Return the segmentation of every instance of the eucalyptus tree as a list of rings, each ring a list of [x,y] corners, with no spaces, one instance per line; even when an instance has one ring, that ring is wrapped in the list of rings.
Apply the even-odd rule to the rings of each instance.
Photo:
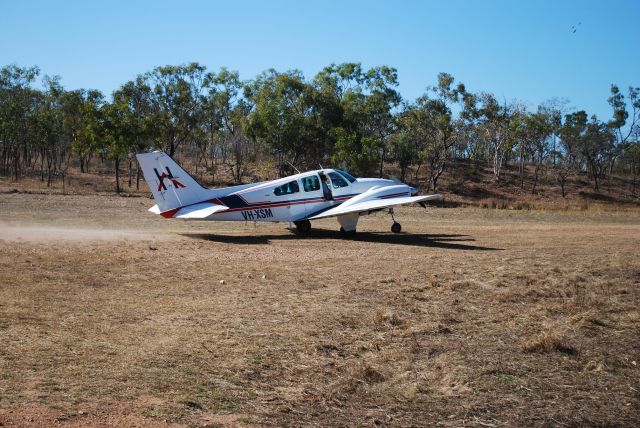
[[[628,98],[631,109],[630,113],[627,108],[627,103],[624,96],[619,89],[617,85],[611,85],[611,95],[607,100],[613,110],[613,117],[609,124],[610,127],[615,130],[616,144],[621,146],[628,142],[630,137],[638,132],[638,123],[640,119],[640,87],[628,87]]]
[[[216,74],[210,72],[205,83],[208,92],[204,101],[203,139],[199,143],[200,151],[206,166],[210,171],[212,180],[215,181],[215,177],[218,158],[222,161],[236,183],[241,182],[242,178],[247,172],[249,162],[255,158],[255,146],[245,133],[246,120],[250,110],[250,103],[243,97],[244,83],[240,80],[238,72],[223,68]]]
[[[521,109],[515,104],[500,104],[492,94],[487,93],[483,93],[478,97],[479,105],[478,109],[479,119],[479,125],[487,142],[491,148],[494,180],[500,183],[502,170],[507,155],[511,153],[515,142],[515,135],[514,118],[521,113]]]
[[[205,83],[207,79],[206,68],[198,63],[191,63],[186,65],[158,67],[142,76],[142,81],[150,90],[150,97],[155,133],[155,143],[173,157],[178,147],[185,142],[191,142],[202,119],[202,96],[205,90]]]
[[[452,157],[452,149],[456,142],[455,128],[451,105],[457,102],[466,91],[462,83],[453,88],[454,78],[448,73],[439,73],[437,86],[430,87],[427,93],[418,99],[411,123],[418,134],[422,136],[421,153],[427,166],[428,180],[432,190],[436,191],[438,180]]]
[[[564,122],[559,132],[560,134],[563,152],[575,162],[579,165],[581,161],[580,157],[583,141],[586,135],[588,116],[586,112],[583,110],[571,113],[565,115]]]
[[[568,112],[568,100],[561,98],[553,98],[542,103],[538,108],[538,113],[545,114],[547,123],[551,126],[552,149],[551,150],[552,162],[555,166],[557,154],[560,153],[557,143],[560,135],[560,130],[562,127],[562,122],[563,116]]]
[[[398,133],[392,138],[390,147],[392,159],[396,161],[400,169],[400,181],[404,182],[408,168],[415,163],[418,156],[416,148],[407,132],[403,131]]]
[[[557,152],[555,161],[552,165],[552,169],[555,176],[556,182],[560,185],[561,189],[561,194],[564,199],[566,195],[566,185],[570,177],[574,175],[576,171],[576,165],[574,161],[569,153]]]
[[[628,143],[625,148],[623,155],[623,159],[629,167],[632,178],[632,194],[637,197],[638,178],[640,175],[640,141],[636,140]]]
[[[42,102],[43,94],[32,87],[38,76],[40,71],[37,67],[22,68],[14,65],[9,65],[0,69],[0,152],[1,160],[0,167],[3,173],[8,175],[17,181],[23,171],[25,164],[31,166],[34,156],[39,152],[34,144],[36,127],[36,107]]]
[[[40,150],[40,155],[46,165],[47,173],[47,186],[51,186],[54,176],[62,175],[64,189],[65,175],[69,165],[72,152],[73,130],[69,124],[74,113],[66,110],[68,98],[67,93],[61,85],[59,77],[45,77],[44,82],[46,89],[43,94],[42,101],[36,108],[36,115],[37,143]]]
[[[401,102],[401,96],[396,89],[398,85],[397,70],[387,66],[373,67],[365,71],[359,63],[345,63],[326,67],[315,76],[313,84],[322,95],[330,94],[335,102],[328,101],[329,97],[323,98],[326,103],[324,110],[326,120],[325,127],[341,128],[342,130],[335,129],[329,133],[334,139],[334,151],[332,159],[337,163],[345,163],[350,166],[360,169],[359,173],[372,173],[371,162],[377,163],[378,174],[382,176],[382,171],[388,150],[389,139],[394,130],[394,112]],[[364,157],[359,155],[360,151],[366,152]],[[377,150],[377,156],[373,155]]]
[[[520,138],[523,143],[535,166],[534,173],[534,180],[532,188],[532,194],[534,194],[537,186],[540,172],[543,167],[545,161],[552,150],[550,143],[550,138],[553,132],[553,124],[550,117],[541,112],[521,116],[521,121],[522,127],[520,130]],[[521,156],[521,180],[524,180],[524,168],[522,164],[522,154]]]
[[[119,194],[121,190],[120,181],[120,172],[122,160],[131,159],[132,154],[143,149],[148,130],[148,118],[136,111],[137,105],[130,86],[126,85],[114,93],[112,102],[103,105],[101,111],[100,136],[102,144],[101,148],[106,151],[109,158],[113,160],[115,176],[115,192]]]
[[[253,106],[248,116],[246,127],[247,133],[256,141],[271,152],[276,158],[279,176],[284,176],[288,170],[288,164],[296,164],[305,151],[304,142],[304,117],[306,109],[308,88],[300,71],[290,71],[283,73],[279,73],[272,69],[259,75],[257,79],[245,86],[245,96]]]
[[[113,101],[127,106],[128,110],[129,119],[135,132],[131,134],[132,139],[129,143],[130,152],[126,154],[127,161],[128,183],[130,188],[132,185],[132,173],[133,165],[135,162],[136,168],[136,189],[139,189],[139,184],[141,176],[141,171],[134,156],[135,152],[146,150],[157,145],[157,141],[161,138],[161,131],[156,125],[154,113],[155,107],[151,88],[143,76],[139,76],[134,80],[125,83],[116,91],[112,95]]]
[[[455,78],[447,73],[439,73],[437,85],[428,88],[427,92],[422,96],[402,114],[400,121],[408,132],[412,133],[416,142],[417,154],[419,158],[418,165],[426,164],[428,186],[435,191],[439,179],[454,156],[454,147],[465,139],[463,122],[456,123],[451,107],[456,103],[463,102],[463,107],[470,102],[464,85],[460,83],[454,86]]]
[[[600,121],[593,115],[587,126],[585,138],[582,140],[581,153],[587,165],[589,176],[594,181],[594,190],[599,190],[600,180],[604,178],[609,170],[612,160],[617,154],[615,139],[615,135],[609,124]]]
[[[104,102],[104,97],[100,91],[80,89],[64,93],[62,101],[63,124],[67,133],[71,139],[71,147],[74,153],[78,155],[80,170],[83,173],[88,172],[91,159],[98,145],[98,128],[100,120],[100,111],[101,107]]]

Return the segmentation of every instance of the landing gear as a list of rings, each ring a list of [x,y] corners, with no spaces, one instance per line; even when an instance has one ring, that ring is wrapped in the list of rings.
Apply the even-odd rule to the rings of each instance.
[[[397,222],[395,216],[395,212],[393,208],[392,207],[389,211],[391,215],[393,222],[392,226],[391,227],[391,231],[394,233],[400,233],[402,229],[401,224]]]
[[[340,229],[340,234],[344,237],[354,237],[356,234],[356,230],[346,231],[342,226]]]
[[[299,233],[304,234],[308,233],[311,229],[311,224],[309,220],[301,220],[303,221],[298,221],[294,222],[295,225],[298,232]]]

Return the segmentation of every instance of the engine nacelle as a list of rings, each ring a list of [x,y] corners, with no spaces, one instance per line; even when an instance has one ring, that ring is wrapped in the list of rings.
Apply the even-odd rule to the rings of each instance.
[[[366,201],[378,199],[383,199],[397,197],[411,196],[415,191],[415,189],[405,184],[398,184],[400,185],[382,186],[375,186],[363,193],[348,200],[341,205],[344,208],[354,204]]]

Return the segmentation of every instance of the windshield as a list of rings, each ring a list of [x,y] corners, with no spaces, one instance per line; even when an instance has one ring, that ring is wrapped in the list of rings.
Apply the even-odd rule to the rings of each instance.
[[[341,170],[334,170],[339,173],[352,183],[356,181],[356,178],[346,172],[345,172]]]

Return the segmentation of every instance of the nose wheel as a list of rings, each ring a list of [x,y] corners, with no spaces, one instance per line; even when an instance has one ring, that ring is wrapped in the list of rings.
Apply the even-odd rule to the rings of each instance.
[[[395,211],[392,207],[389,211],[389,212],[391,215],[393,222],[392,226],[391,227],[391,231],[394,233],[400,233],[402,229],[401,224],[398,222],[397,221],[395,217]]]

